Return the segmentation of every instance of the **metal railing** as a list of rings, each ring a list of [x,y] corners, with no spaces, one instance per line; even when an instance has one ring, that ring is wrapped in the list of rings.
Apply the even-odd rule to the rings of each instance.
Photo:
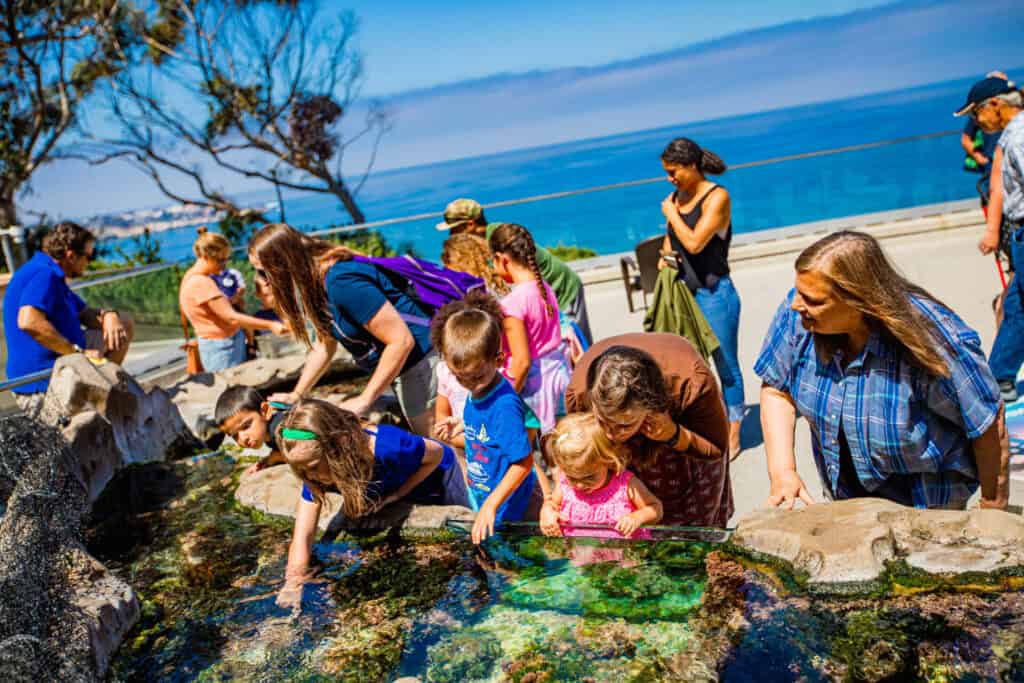
[[[889,146],[930,139],[959,135],[960,130],[947,130],[938,132],[901,137],[884,140],[786,155],[731,165],[729,170],[737,170],[817,157],[828,156]],[[653,177],[488,203],[481,206],[485,210],[564,198],[592,193],[608,191],[665,182],[665,175]],[[307,234],[314,236],[343,235],[371,229],[424,220],[443,218],[443,212],[434,211],[350,225],[339,226],[311,231]],[[149,265],[113,274],[80,281],[71,286],[76,291],[99,285],[125,280],[182,266],[192,260],[188,258],[171,262]],[[0,393],[48,377],[49,370],[31,375],[0,382]],[[9,239],[23,250],[25,246],[25,230],[20,227],[0,231],[6,259]],[[234,248],[233,253],[245,253],[246,246]]]

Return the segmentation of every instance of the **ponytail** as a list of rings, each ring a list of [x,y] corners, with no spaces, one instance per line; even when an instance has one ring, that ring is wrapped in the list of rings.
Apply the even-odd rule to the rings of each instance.
[[[492,252],[505,254],[514,261],[530,270],[536,282],[548,316],[552,316],[556,313],[550,302],[545,285],[536,260],[536,246],[531,234],[525,227],[517,224],[505,223],[494,231],[488,241]]]
[[[667,145],[661,156],[661,160],[666,163],[682,166],[695,166],[701,173],[716,175],[722,174],[727,170],[727,166],[719,156],[707,150],[703,149],[689,138],[681,137],[673,140]]]

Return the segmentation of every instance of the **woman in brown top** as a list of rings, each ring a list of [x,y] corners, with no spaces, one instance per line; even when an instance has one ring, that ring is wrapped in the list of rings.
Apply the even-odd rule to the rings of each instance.
[[[729,427],[720,390],[710,368],[687,340],[671,333],[625,334],[604,340],[591,347],[577,363],[566,393],[567,412],[593,411],[611,440],[627,444],[631,452],[630,468],[664,504],[663,524],[725,527],[733,512],[728,453]],[[554,519],[545,520],[542,515],[541,525],[557,523]]]

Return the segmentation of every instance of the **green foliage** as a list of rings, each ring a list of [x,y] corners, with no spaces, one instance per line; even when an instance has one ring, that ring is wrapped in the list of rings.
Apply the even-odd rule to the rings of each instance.
[[[137,235],[132,238],[132,251],[128,252],[119,246],[115,247],[114,251],[127,265],[134,266],[150,265],[164,262],[160,254],[161,248],[160,242],[153,238],[150,228],[145,228],[141,235]]]
[[[81,290],[82,296],[91,306],[112,308],[129,313],[137,323],[175,328],[180,328],[180,316],[178,308],[178,290],[185,268],[180,266],[174,266],[168,269],[135,277],[98,285]]]
[[[368,229],[364,229],[340,235],[331,235],[327,237],[328,240],[337,244],[349,247],[369,256],[381,257],[398,255],[399,251],[395,249],[379,231]],[[409,250],[401,253],[411,253]]]
[[[553,255],[563,261],[569,261],[593,257],[599,254],[590,248],[573,245],[565,245],[560,242],[555,246],[548,246],[547,249]]]

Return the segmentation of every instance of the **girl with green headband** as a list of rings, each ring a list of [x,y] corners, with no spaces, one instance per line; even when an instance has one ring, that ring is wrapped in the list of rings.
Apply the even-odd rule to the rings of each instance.
[[[400,500],[421,504],[468,506],[465,482],[453,451],[449,446],[388,425],[365,428],[357,416],[328,402],[315,399],[302,399],[292,407],[275,435],[283,456],[303,485],[288,557],[285,585],[278,597],[278,605],[295,606],[301,598],[301,588],[308,575],[314,539],[325,496],[335,492],[341,494],[341,514],[350,519],[361,517]]]

